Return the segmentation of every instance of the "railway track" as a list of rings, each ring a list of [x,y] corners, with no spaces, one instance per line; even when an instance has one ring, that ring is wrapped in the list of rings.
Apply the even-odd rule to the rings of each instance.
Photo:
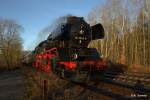
[[[87,85],[78,83],[74,83],[81,86],[88,90],[89,90],[93,92],[107,96],[112,98],[116,100],[133,100],[133,97],[125,95],[114,93],[113,94],[112,90],[104,88],[105,87],[98,88],[95,84],[91,85]]]
[[[128,72],[119,74],[116,72],[107,72],[103,75],[108,79],[111,79],[117,82],[122,82],[130,85],[134,85],[135,84],[139,81],[142,83],[139,83],[145,86],[143,87],[150,88],[150,74],[148,73],[134,73],[130,72],[126,73]]]

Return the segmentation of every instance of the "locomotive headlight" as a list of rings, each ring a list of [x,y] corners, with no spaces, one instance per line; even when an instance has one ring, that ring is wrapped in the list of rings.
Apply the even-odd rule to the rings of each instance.
[[[104,57],[101,53],[100,57],[103,58]]]
[[[72,56],[72,59],[75,60],[79,57],[78,56],[75,52]]]

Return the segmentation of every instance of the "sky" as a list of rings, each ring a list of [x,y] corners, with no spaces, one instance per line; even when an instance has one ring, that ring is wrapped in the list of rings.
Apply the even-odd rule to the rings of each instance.
[[[37,43],[35,43],[38,36],[38,33],[43,29],[54,22],[56,19],[62,16],[68,15],[69,14],[77,16],[87,17],[87,16],[91,10],[97,6],[104,4],[105,0],[0,0],[0,18],[6,19],[10,19],[14,20],[24,28],[23,33],[22,31],[21,36],[23,40],[23,49],[26,50],[33,50]]]

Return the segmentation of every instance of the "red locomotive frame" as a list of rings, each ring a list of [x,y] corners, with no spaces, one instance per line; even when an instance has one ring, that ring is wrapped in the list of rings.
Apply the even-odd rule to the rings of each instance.
[[[89,76],[89,73],[103,72],[107,67],[106,65],[106,61],[101,58],[87,59],[88,57],[84,58],[86,59],[78,60],[79,56],[78,58],[76,56],[78,55],[71,54],[68,56],[73,59],[63,60],[61,59],[59,49],[63,50],[65,48],[52,48],[50,49],[35,55],[36,56],[35,58],[34,67],[41,71],[48,73],[55,73],[61,77],[66,78],[67,78],[65,74],[69,72],[69,77],[71,77],[71,80],[76,80],[73,78],[75,78],[80,75],[82,75],[82,73],[78,73],[83,71],[86,72]],[[91,50],[91,49],[95,51],[97,49],[91,48],[82,48],[82,50]],[[85,81],[87,77],[84,77],[84,79]],[[82,81],[83,83],[83,80],[80,80],[80,82]],[[93,56],[92,54],[89,56]],[[98,56],[100,55],[95,55]],[[55,58],[55,62],[54,60]],[[74,77],[73,75],[74,73]]]

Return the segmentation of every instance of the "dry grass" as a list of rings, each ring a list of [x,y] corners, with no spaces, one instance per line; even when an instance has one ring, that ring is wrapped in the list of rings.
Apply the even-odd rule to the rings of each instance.
[[[33,71],[29,72],[28,70],[27,73],[25,75],[25,93],[24,100],[44,100],[43,93],[43,80],[47,79],[46,80],[48,81],[48,85],[47,90],[48,88],[47,94],[45,98],[47,99],[45,100],[111,100],[113,99],[109,97],[101,94],[90,91],[85,88],[62,79],[57,76],[53,74],[44,75],[40,73],[37,73]],[[131,96],[130,95],[135,92],[131,90],[126,88],[116,86],[109,84],[104,83],[100,83],[96,86],[99,88],[104,88],[110,90],[114,93],[125,95]]]
[[[25,69],[24,70],[24,97],[23,95],[24,100],[41,100],[41,92],[40,87],[36,84],[38,83],[35,83],[36,78],[33,72],[29,70]]]

